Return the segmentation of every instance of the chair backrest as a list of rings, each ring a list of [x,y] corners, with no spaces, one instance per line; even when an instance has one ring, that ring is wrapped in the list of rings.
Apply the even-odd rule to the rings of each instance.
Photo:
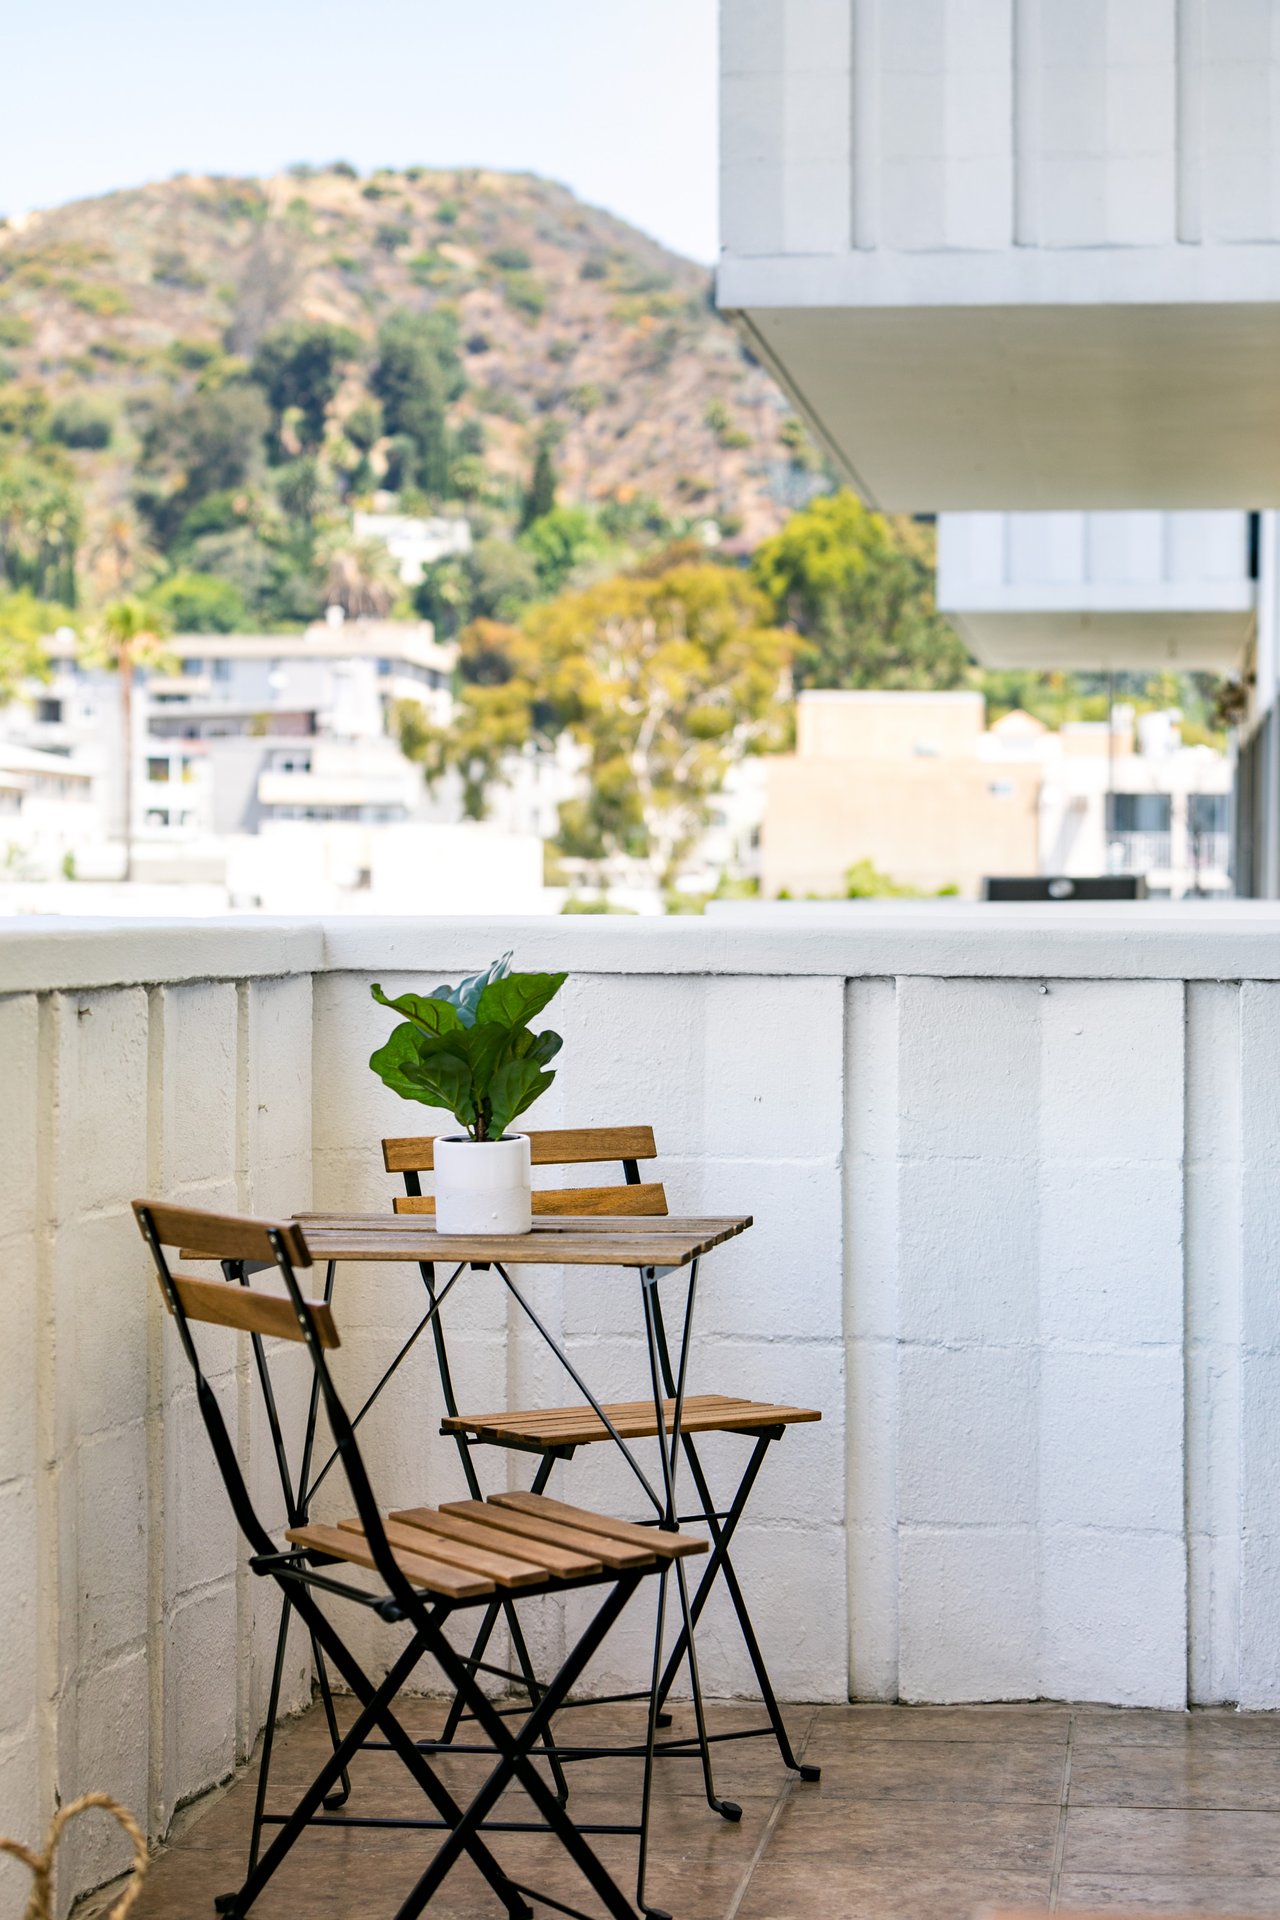
[[[269,1424],[280,1470],[290,1525],[303,1518],[288,1467],[265,1339],[272,1337],[304,1342],[310,1354],[319,1396],[377,1568],[399,1602],[413,1605],[413,1596],[391,1553],[358,1447],[354,1427],[334,1387],[324,1354],[340,1342],[329,1304],[302,1296],[294,1268],[313,1264],[302,1230],[296,1223],[254,1219],[137,1201],[132,1206],[141,1232],[150,1247],[160,1287],[194,1372],[199,1406],[237,1519],[255,1555],[276,1554],[276,1544],[257,1513],[215,1394],[204,1373],[189,1323],[196,1321],[245,1330],[252,1335]],[[165,1254],[173,1246],[189,1257],[220,1260],[228,1277],[221,1282],[174,1273]],[[243,1283],[245,1266],[270,1261],[284,1281],[285,1295],[267,1293]],[[306,1455],[298,1492],[305,1502]]]
[[[656,1159],[656,1147],[651,1126],[538,1131],[528,1133],[533,1166],[570,1166],[622,1162],[624,1183],[534,1190],[533,1213],[540,1215],[667,1215],[668,1207],[663,1183],[641,1181],[638,1162]],[[420,1175],[434,1169],[434,1135],[386,1138],[382,1141],[385,1170],[404,1175],[407,1191],[392,1202],[397,1213],[435,1214],[435,1197],[422,1193]]]
[[[148,1223],[159,1247],[177,1247],[182,1257],[217,1260],[234,1268],[246,1263],[277,1265],[281,1255],[290,1268],[312,1265],[302,1230],[296,1223],[272,1221],[137,1201],[133,1207],[144,1237],[150,1239]],[[178,1302],[186,1318],[271,1337],[305,1341],[307,1332],[289,1297],[176,1273],[164,1262],[156,1272],[167,1309],[173,1313]],[[330,1308],[323,1301],[303,1300],[321,1345],[332,1349],[340,1344]]]

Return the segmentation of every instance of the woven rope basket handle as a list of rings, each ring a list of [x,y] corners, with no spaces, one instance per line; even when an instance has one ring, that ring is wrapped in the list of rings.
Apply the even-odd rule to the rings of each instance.
[[[134,1861],[129,1883],[104,1920],[124,1920],[140,1895],[148,1864],[148,1851],[145,1837],[128,1811],[105,1793],[90,1793],[75,1799],[59,1810],[51,1823],[45,1853],[38,1854],[16,1841],[0,1838],[0,1851],[16,1858],[28,1867],[33,1877],[32,1890],[23,1920],[52,1920],[52,1888],[54,1855],[63,1830],[71,1820],[84,1811],[97,1808],[110,1813],[125,1831],[134,1846]]]

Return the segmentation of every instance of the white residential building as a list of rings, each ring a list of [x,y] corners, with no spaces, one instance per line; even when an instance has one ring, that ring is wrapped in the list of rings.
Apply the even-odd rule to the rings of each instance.
[[[444,516],[420,517],[394,513],[355,512],[353,520],[354,535],[357,541],[374,541],[382,544],[397,563],[402,584],[412,586],[421,583],[426,568],[445,558],[466,556],[472,549],[471,526],[465,518]]]
[[[1273,348],[1280,296],[1280,197],[1275,190],[1280,32],[1267,0],[723,0],[721,11],[722,252],[717,293],[866,499],[889,510],[1259,507],[1280,503],[1280,363]]]
[[[1275,509],[1280,506],[1280,363],[1273,349],[1280,309],[1280,124],[1272,104],[1280,74],[1280,11],[1273,0],[979,0],[722,0],[722,235],[716,295],[865,500],[884,509],[940,513],[941,596],[986,664],[1116,671],[1199,668],[1240,678],[1234,877],[1238,891],[1280,898],[1280,576]]]

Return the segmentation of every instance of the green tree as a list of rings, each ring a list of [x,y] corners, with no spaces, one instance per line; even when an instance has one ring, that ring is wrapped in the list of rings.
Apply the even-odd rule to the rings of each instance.
[[[180,532],[187,514],[210,496],[243,488],[257,472],[271,418],[265,399],[255,384],[232,381],[163,406],[152,416],[143,433],[135,500],[139,511],[149,523],[157,544],[166,551]]]
[[[403,753],[423,766],[429,783],[454,770],[461,778],[464,817],[475,820],[484,819],[489,791],[500,778],[504,760],[521,750],[534,735],[535,688],[529,676],[531,657],[519,629],[483,619],[465,629],[458,642],[463,691],[454,721],[443,729],[432,724],[420,702],[398,702],[394,716]]]
[[[738,571],[705,562],[677,565],[656,577],[622,576],[529,610],[522,627],[537,670],[530,676],[550,716],[574,735],[586,752],[586,793],[565,827],[583,851],[642,857],[657,884],[670,884],[730,766],[747,755],[784,745],[789,716],[789,670],[793,640],[773,624],[768,599]]]
[[[474,619],[511,623],[518,619],[524,608],[540,594],[535,557],[522,546],[495,535],[479,540],[466,558],[452,558],[425,569],[423,581],[415,591],[414,605],[423,618],[430,619],[441,635],[451,636]]]
[[[539,439],[529,488],[524,497],[520,522],[522,531],[552,511],[556,505],[557,477],[550,439],[545,434]]]
[[[74,487],[51,470],[25,457],[0,467],[0,582],[43,598],[74,605],[76,593],[75,564],[83,526],[81,503]]]
[[[261,341],[253,358],[251,376],[261,388],[272,411],[276,448],[301,453],[315,452],[324,442],[329,408],[338,391],[347,367],[359,356],[361,343],[351,330],[324,323],[298,321],[276,330]]]
[[[24,680],[48,678],[48,667],[44,646],[45,639],[59,628],[70,624],[71,616],[66,608],[39,599],[25,591],[0,594],[0,706],[11,699]]]
[[[531,522],[519,536],[519,544],[534,560],[539,590],[548,597],[564,589],[578,565],[603,553],[607,545],[596,518],[582,506],[562,506],[553,508]]]
[[[797,684],[822,688],[946,689],[967,684],[972,669],[963,643],[935,608],[932,532],[909,521],[888,519],[864,507],[850,491],[815,498],[757,550],[752,570],[756,581],[769,597],[776,617],[793,625],[806,642],[795,655]]]
[[[584,750],[584,792],[562,810],[561,849],[593,860],[621,854],[646,862],[655,881],[670,882],[731,765],[748,754],[784,745],[789,724],[788,673],[793,637],[772,626],[767,599],[743,573],[700,560],[648,577],[622,576],[528,609],[519,628],[475,622],[463,637],[460,712],[452,729],[402,728],[402,743],[434,778],[451,766],[461,772],[469,814],[478,818],[507,758],[532,742],[548,747],[567,730]]]
[[[446,407],[466,382],[449,328],[436,316],[397,311],[383,325],[378,335],[377,354],[370,384],[381,405],[386,432],[410,441],[414,452],[412,479],[424,492],[437,498],[447,496],[452,454]]]
[[[233,581],[208,573],[180,571],[161,583],[151,594],[152,605],[160,609],[172,631],[191,633],[229,633],[244,630],[249,618],[243,592]]]

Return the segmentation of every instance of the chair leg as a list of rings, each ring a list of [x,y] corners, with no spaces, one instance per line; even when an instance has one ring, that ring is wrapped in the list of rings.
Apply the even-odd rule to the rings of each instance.
[[[712,1554],[702,1576],[691,1612],[694,1627],[717,1577],[724,1578],[784,1767],[799,1774],[805,1784],[820,1780],[821,1768],[797,1761],[728,1549],[765,1456],[777,1433],[760,1437],[723,1524],[716,1520],[713,1497],[691,1436],[684,1436],[685,1449],[695,1486],[712,1536]],[[663,1680],[660,1696],[663,1700],[674,1676],[678,1644]]]
[[[636,1902],[647,1920],[673,1920],[667,1912],[648,1903],[646,1897],[646,1882],[648,1841],[655,1734],[659,1714],[658,1685],[661,1666],[667,1580],[668,1574],[665,1567],[659,1577],[659,1595],[657,1604],[654,1648],[647,1718],[637,1867]]]
[[[531,1661],[514,1602],[509,1600],[502,1603],[511,1639],[524,1680],[524,1685],[530,1699],[531,1707],[537,1708],[541,1700],[542,1692]],[[547,1757],[555,1787],[557,1800],[562,1807],[568,1803],[569,1788],[556,1747],[551,1727],[548,1724],[540,1742]]]
[[[442,1635],[431,1651],[452,1685],[466,1696],[464,1704],[494,1747],[498,1762],[471,1802],[461,1822],[447,1836],[395,1916],[395,1920],[417,1920],[464,1851],[468,1850],[479,1826],[514,1779],[521,1785],[550,1830],[555,1833],[614,1920],[635,1920],[634,1909],[584,1836],[579,1833],[531,1760],[531,1752],[643,1577],[632,1573],[617,1580],[556,1675],[548,1683],[539,1702],[515,1735],[476,1683],[467,1666]]]
[[[771,1436],[762,1436],[757,1442],[722,1524],[715,1517],[715,1503],[690,1435],[684,1435],[683,1443],[705,1519],[712,1536],[712,1551],[703,1568],[691,1609],[692,1623],[696,1626],[728,1556],[728,1550],[771,1442]],[[683,1659],[685,1636],[683,1627],[669,1657],[659,1688],[659,1708],[665,1702]]]
[[[418,1785],[455,1833],[463,1825],[464,1812],[424,1759],[417,1746],[390,1709],[390,1704],[429,1650],[434,1653],[443,1636],[437,1623],[440,1614],[432,1614],[378,1687],[373,1684],[305,1588],[294,1597],[294,1606],[359,1700],[362,1710],[347,1735],[324,1765],[241,1888],[214,1901],[219,1911],[233,1920],[242,1920],[313,1817],[349,1762],[375,1726],[379,1727]],[[512,1920],[533,1920],[532,1911],[480,1837],[468,1828],[462,1845],[504,1905]]]
[[[318,1685],[324,1709],[332,1747],[336,1753],[340,1742],[340,1734],[323,1653],[313,1634],[311,1641],[316,1668]],[[340,1790],[328,1796],[323,1803],[327,1811],[336,1811],[346,1804],[350,1796],[351,1787],[349,1773],[345,1769],[340,1776]]]
[[[483,1658],[502,1609],[502,1602],[495,1600],[488,1604],[468,1657],[472,1662],[477,1662]],[[440,1744],[446,1746],[452,1743],[463,1716],[463,1708],[460,1696],[455,1692],[440,1739]]]
[[[284,1596],[264,1730],[262,1755],[260,1760],[247,1869],[252,1873],[258,1861],[265,1804],[268,1785],[291,1610],[291,1600],[286,1592]]]
[[[673,1380],[657,1294],[657,1283],[644,1279],[642,1293],[659,1454],[661,1461],[666,1504],[661,1524],[672,1528],[677,1525],[676,1478],[680,1439],[680,1421],[697,1267],[696,1260],[690,1267],[679,1378]],[[689,1673],[705,1795],[709,1806],[724,1818],[736,1822],[743,1816],[740,1804],[717,1795],[708,1740],[684,1561],[677,1559],[675,1569],[683,1629],[682,1636]],[[675,1398],[669,1452],[665,1433],[664,1386]]]

